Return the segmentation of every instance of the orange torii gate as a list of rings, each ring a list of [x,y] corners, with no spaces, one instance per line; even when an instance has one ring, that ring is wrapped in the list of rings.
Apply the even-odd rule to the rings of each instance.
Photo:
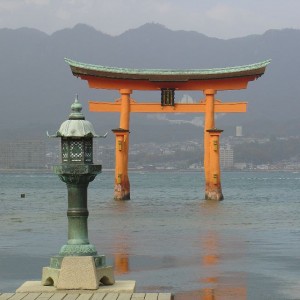
[[[220,173],[219,138],[222,130],[215,128],[215,113],[229,113],[246,112],[247,102],[231,102],[223,103],[215,98],[217,91],[222,90],[237,90],[247,88],[248,82],[254,80],[263,75],[270,60],[265,61],[254,64],[234,67],[207,69],[201,70],[194,69],[190,70],[135,69],[121,68],[114,68],[77,62],[69,59],[64,59],[70,66],[73,74],[88,82],[90,88],[119,90],[121,97],[114,102],[89,102],[90,110],[94,112],[120,112],[120,127],[113,130],[116,137],[116,157],[114,198],[120,200],[130,199],[130,184],[128,174],[129,135],[130,125],[130,113],[205,113],[204,136],[204,158],[205,180],[205,199],[223,200]],[[189,104],[175,103],[174,94],[176,90],[202,90],[205,96],[204,100],[197,103]],[[132,99],[131,95],[133,90],[161,90],[161,103],[139,103]]]

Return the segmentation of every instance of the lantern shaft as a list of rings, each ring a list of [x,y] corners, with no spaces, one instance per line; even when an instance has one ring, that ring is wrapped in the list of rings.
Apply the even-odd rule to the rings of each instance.
[[[87,184],[81,185],[67,184],[68,194],[68,209],[67,213],[68,219],[68,245],[75,244],[89,244],[88,235],[88,228],[87,221],[89,213],[87,209],[87,188],[88,182]]]

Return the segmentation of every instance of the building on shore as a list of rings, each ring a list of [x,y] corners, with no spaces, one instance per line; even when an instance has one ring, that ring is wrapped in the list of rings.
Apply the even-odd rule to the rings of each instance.
[[[8,141],[0,143],[0,169],[42,169],[46,168],[46,144],[44,140],[20,140],[16,141]]]
[[[221,146],[220,151],[220,163],[221,169],[232,169],[234,165],[234,155],[232,147],[228,144]]]
[[[236,137],[242,137],[243,135],[243,133],[242,126],[236,126]]]

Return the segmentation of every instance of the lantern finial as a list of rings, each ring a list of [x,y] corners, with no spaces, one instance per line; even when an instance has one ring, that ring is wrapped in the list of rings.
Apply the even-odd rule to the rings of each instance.
[[[69,116],[69,120],[84,120],[85,118],[81,111],[82,111],[82,105],[79,103],[78,98],[78,94],[76,94],[75,100],[73,104],[71,105],[71,109],[72,111],[70,115]]]

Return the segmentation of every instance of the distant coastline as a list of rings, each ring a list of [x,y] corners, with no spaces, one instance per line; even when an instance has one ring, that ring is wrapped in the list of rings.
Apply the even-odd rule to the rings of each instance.
[[[191,173],[195,172],[198,173],[204,173],[204,171],[203,170],[193,169],[129,169],[129,172],[136,172],[149,173],[162,172],[160,173],[167,172],[179,172],[183,173],[184,172]],[[246,173],[253,172],[265,173],[276,172],[281,172],[300,173],[300,170],[278,169],[269,169],[271,170],[263,169],[245,169],[241,170],[235,169],[226,169],[224,170],[220,170],[223,172],[221,173],[240,172]],[[52,170],[50,169],[0,169],[0,174],[11,174],[15,173],[19,174],[21,173],[36,174],[34,173],[43,174],[54,174]],[[114,173],[114,169],[103,169],[102,172],[110,173]]]

